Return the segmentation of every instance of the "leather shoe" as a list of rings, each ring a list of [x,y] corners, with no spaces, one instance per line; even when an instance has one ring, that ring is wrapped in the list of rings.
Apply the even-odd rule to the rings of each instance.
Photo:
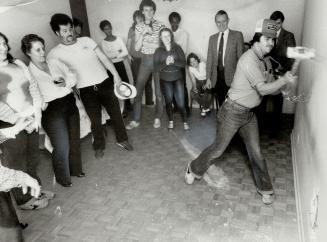
[[[124,142],[117,142],[116,145],[126,150],[131,151],[133,150],[133,148],[131,144],[127,141],[122,141]]]

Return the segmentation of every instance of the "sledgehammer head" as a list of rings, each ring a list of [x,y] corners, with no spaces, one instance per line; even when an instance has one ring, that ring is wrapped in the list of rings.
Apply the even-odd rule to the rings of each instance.
[[[297,46],[298,47],[288,47],[287,50],[286,55],[288,58],[299,59],[310,59],[315,57],[315,50],[310,48]]]

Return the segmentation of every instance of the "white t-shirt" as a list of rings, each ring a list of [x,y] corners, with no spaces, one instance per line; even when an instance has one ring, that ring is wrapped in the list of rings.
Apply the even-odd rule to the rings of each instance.
[[[128,56],[128,51],[126,46],[123,41],[120,37],[116,37],[116,40],[112,41],[110,41],[102,40],[101,45],[101,47],[103,51],[106,55],[113,63],[122,62],[124,57]]]
[[[79,37],[75,44],[70,45],[66,45],[60,44],[53,48],[49,53],[46,60],[57,59],[61,61],[68,66],[69,69],[77,75],[77,88],[81,88],[95,85],[100,83],[107,79],[108,75],[105,68],[100,61],[96,54],[94,50],[98,47],[95,41],[88,37]]]
[[[198,69],[191,66],[189,68],[190,73],[192,73],[198,81],[199,80],[206,80],[206,63],[202,61],[199,63],[199,67]]]
[[[50,102],[56,99],[64,97],[72,92],[72,88],[76,83],[76,77],[69,69],[65,64],[55,59],[51,59],[48,63],[50,74],[40,69],[31,61],[29,65],[29,69],[31,73],[37,82],[45,102]],[[61,87],[54,83],[54,79],[55,80],[59,78],[64,78],[66,85],[65,87]]]
[[[173,33],[175,42],[179,45],[180,45],[184,52],[185,55],[187,53],[188,39],[188,33],[183,29],[180,28],[180,27],[174,32]]]

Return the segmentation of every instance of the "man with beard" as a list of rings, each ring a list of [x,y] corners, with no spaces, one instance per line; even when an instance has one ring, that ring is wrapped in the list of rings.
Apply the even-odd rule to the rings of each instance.
[[[185,176],[185,180],[187,184],[193,184],[195,179],[200,179],[210,166],[221,156],[235,134],[238,131],[246,146],[257,191],[262,197],[263,204],[271,204],[274,199],[274,193],[273,188],[265,160],[260,150],[259,133],[257,119],[253,109],[259,105],[263,96],[278,92],[287,84],[295,82],[297,79],[288,72],[283,76],[274,81],[271,71],[271,64],[265,57],[272,49],[274,45],[274,40],[277,35],[277,26],[274,20],[265,19],[257,22],[255,33],[252,42],[252,47],[242,55],[238,62],[233,81],[230,88],[226,99],[218,112],[216,137],[214,143],[205,149],[196,159],[189,163]]]
[[[76,86],[79,90],[81,99],[91,122],[91,129],[94,140],[93,143],[96,158],[102,158],[104,154],[105,144],[104,131],[101,122],[101,105],[105,107],[110,117],[115,133],[117,141],[117,145],[127,150],[132,150],[133,148],[128,141],[128,138],[120,109],[118,100],[114,93],[114,85],[120,86],[121,80],[113,64],[105,55],[93,39],[86,37],[76,38],[73,32],[73,24],[71,18],[64,14],[53,14],[50,24],[53,31],[60,39],[60,43],[49,52],[47,59],[58,59],[67,65],[77,76],[77,82]],[[106,68],[113,76],[113,80],[108,75]]]

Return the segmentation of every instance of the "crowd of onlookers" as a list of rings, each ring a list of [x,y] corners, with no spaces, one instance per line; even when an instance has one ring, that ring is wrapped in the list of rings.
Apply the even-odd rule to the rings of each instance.
[[[145,90],[145,104],[155,106],[153,128],[159,128],[162,124],[162,117],[165,106],[168,119],[167,130],[174,130],[174,114],[177,110],[181,116],[184,130],[189,131],[190,106],[195,101],[200,105],[200,116],[205,117],[209,114],[214,103],[219,107],[218,122],[217,140],[213,147],[189,166],[186,175],[186,182],[191,184],[205,172],[212,158],[219,156],[227,146],[231,137],[221,134],[230,128],[223,125],[232,107],[238,106],[237,118],[241,117],[244,110],[249,114],[263,97],[273,92],[265,92],[249,79],[261,80],[261,76],[271,70],[277,69],[283,74],[291,68],[292,61],[285,56],[286,47],[295,45],[294,35],[281,27],[285,16],[279,11],[273,12],[269,21],[256,28],[256,34],[261,33],[246,47],[254,50],[251,57],[243,57],[250,59],[251,71],[241,74],[242,65],[238,63],[246,48],[241,31],[229,29],[228,25],[229,21],[228,14],[223,10],[218,11],[214,18],[219,32],[210,36],[206,62],[200,59],[198,55],[188,50],[188,33],[180,27],[181,15],[174,11],[168,17],[170,26],[165,26],[154,18],[156,6],[152,0],[142,0],[139,10],[134,12],[132,25],[129,29],[126,43],[119,37],[113,34],[114,27],[109,20],[100,21],[99,27],[106,37],[98,44],[90,38],[83,36],[83,23],[64,14],[54,14],[51,18],[50,27],[61,42],[46,54],[44,38],[35,34],[26,34],[21,41],[21,49],[30,61],[27,65],[11,56],[9,41],[5,34],[0,33],[0,118],[1,122],[0,139],[1,143],[0,184],[0,241],[23,241],[16,213],[8,191],[10,190],[19,209],[38,209],[46,207],[49,200],[54,198],[55,194],[40,188],[41,181],[37,173],[37,168],[39,161],[39,133],[42,128],[52,144],[51,156],[56,182],[65,187],[72,187],[71,176],[85,177],[80,146],[80,133],[84,126],[80,117],[81,111],[86,112],[89,119],[88,127],[92,133],[95,156],[98,160],[104,156],[105,142],[105,131],[102,124],[103,108],[109,115],[118,146],[130,152],[134,147],[129,143],[127,131],[138,127],[141,122],[142,97]],[[261,176],[263,172],[270,192],[270,179],[260,153],[258,140],[252,137],[252,141],[245,142],[258,167],[254,166],[255,182],[263,196]],[[119,101],[115,93],[124,82],[134,84],[137,92],[133,102],[128,98]],[[274,109],[273,133],[277,132],[280,124],[282,96],[277,94],[273,99]],[[250,122],[252,126],[251,133],[242,135],[252,136],[256,132],[257,122],[250,114],[247,121],[228,134],[232,135]],[[268,52],[261,43],[263,36],[278,40],[271,47],[272,40],[266,40],[270,48]],[[269,89],[277,91],[290,80],[285,77],[282,81]],[[131,120],[125,127],[123,119],[129,113]],[[191,82],[191,91],[187,90],[186,79],[187,75]],[[266,33],[269,28],[275,32],[270,36]],[[250,82],[250,86],[241,83],[246,79]],[[254,89],[260,97],[252,97]],[[221,140],[225,140],[224,147],[218,145]],[[271,85],[265,76],[264,83]],[[155,95],[155,103],[153,99],[153,86]]]

